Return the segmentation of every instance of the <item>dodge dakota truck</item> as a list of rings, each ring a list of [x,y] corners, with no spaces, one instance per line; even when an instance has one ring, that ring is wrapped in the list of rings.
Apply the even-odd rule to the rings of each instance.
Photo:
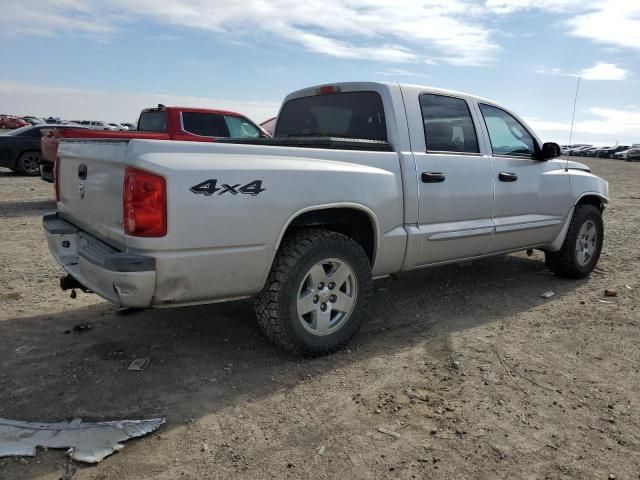
[[[608,199],[608,184],[582,164],[561,159],[557,143],[542,143],[522,119],[496,102],[466,94],[421,86],[366,82],[333,84],[303,89],[287,96],[279,110],[274,138],[205,143],[137,139],[61,140],[56,178],[57,212],[43,218],[50,251],[68,275],[60,280],[62,289],[76,288],[93,292],[118,305],[133,307],[164,307],[206,303],[253,297],[258,323],[270,339],[285,350],[304,355],[325,355],[345,345],[368,318],[367,309],[372,297],[372,279],[410,270],[531,249],[543,249],[549,269],[560,277],[583,278],[591,272],[599,258],[604,238],[602,214]]]
[[[57,153],[59,141],[63,138],[139,139],[209,142],[217,138],[242,138],[265,137],[270,136],[267,132],[239,113],[219,110],[188,107],[173,107],[158,105],[158,107],[143,109],[139,117],[138,126],[136,130],[115,131],[115,127],[107,131],[103,129],[89,128],[71,128],[63,129],[56,125],[43,129],[41,143],[40,173],[43,180],[53,183],[53,166]],[[81,125],[100,122],[82,121]]]

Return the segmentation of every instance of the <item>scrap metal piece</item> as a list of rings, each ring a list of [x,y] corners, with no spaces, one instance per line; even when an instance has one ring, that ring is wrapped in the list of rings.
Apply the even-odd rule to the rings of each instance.
[[[151,359],[148,357],[144,357],[142,358],[138,358],[132,361],[128,368],[128,370],[135,371],[143,371],[149,366]]]
[[[144,436],[156,430],[166,422],[166,418],[156,418],[145,420],[128,420],[104,422],[92,422],[82,423],[81,419],[76,419],[70,422],[50,423],[26,422],[0,418],[0,457],[15,456],[36,456],[36,447],[59,448],[67,448],[69,456],[74,460],[89,463],[97,463],[113,453],[122,449],[124,445],[120,443],[129,439]]]

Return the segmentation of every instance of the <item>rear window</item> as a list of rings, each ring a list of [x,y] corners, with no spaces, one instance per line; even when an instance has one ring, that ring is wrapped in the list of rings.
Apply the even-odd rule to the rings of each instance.
[[[139,118],[138,127],[138,131],[155,132],[166,132],[167,128],[166,124],[167,122],[167,118],[166,111],[145,111],[147,112],[142,112]]]
[[[378,92],[360,91],[306,97],[289,100],[282,108],[276,126],[275,137],[292,137],[303,136],[336,137],[387,141],[386,125],[382,100]]]

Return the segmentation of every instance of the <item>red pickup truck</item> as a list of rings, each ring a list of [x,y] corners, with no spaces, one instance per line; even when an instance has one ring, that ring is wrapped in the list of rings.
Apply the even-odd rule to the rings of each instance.
[[[184,107],[168,107],[161,104],[157,107],[144,109],[140,114],[136,130],[124,131],[105,131],[82,128],[76,128],[56,129],[55,124],[50,128],[42,129],[40,172],[44,181],[53,182],[53,168],[57,155],[59,139],[82,138],[127,139],[136,138],[147,139],[210,142],[218,138],[254,138],[270,136],[266,131],[241,114],[229,111]]]

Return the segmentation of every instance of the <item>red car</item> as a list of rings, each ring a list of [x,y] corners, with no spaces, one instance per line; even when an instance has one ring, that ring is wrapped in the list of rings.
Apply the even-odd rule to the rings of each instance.
[[[268,133],[241,114],[228,111],[186,107],[169,107],[159,104],[157,108],[144,109],[141,113],[135,130],[121,131],[106,131],[78,128],[56,129],[55,124],[49,129],[43,130],[41,146],[42,156],[40,163],[40,170],[42,178],[46,181],[53,182],[53,164],[57,156],[58,143],[61,138],[147,139],[210,142],[218,138],[248,138],[269,137]]]
[[[0,115],[0,129],[14,129],[29,125],[29,123],[24,120],[20,118],[15,117],[6,115]]]

